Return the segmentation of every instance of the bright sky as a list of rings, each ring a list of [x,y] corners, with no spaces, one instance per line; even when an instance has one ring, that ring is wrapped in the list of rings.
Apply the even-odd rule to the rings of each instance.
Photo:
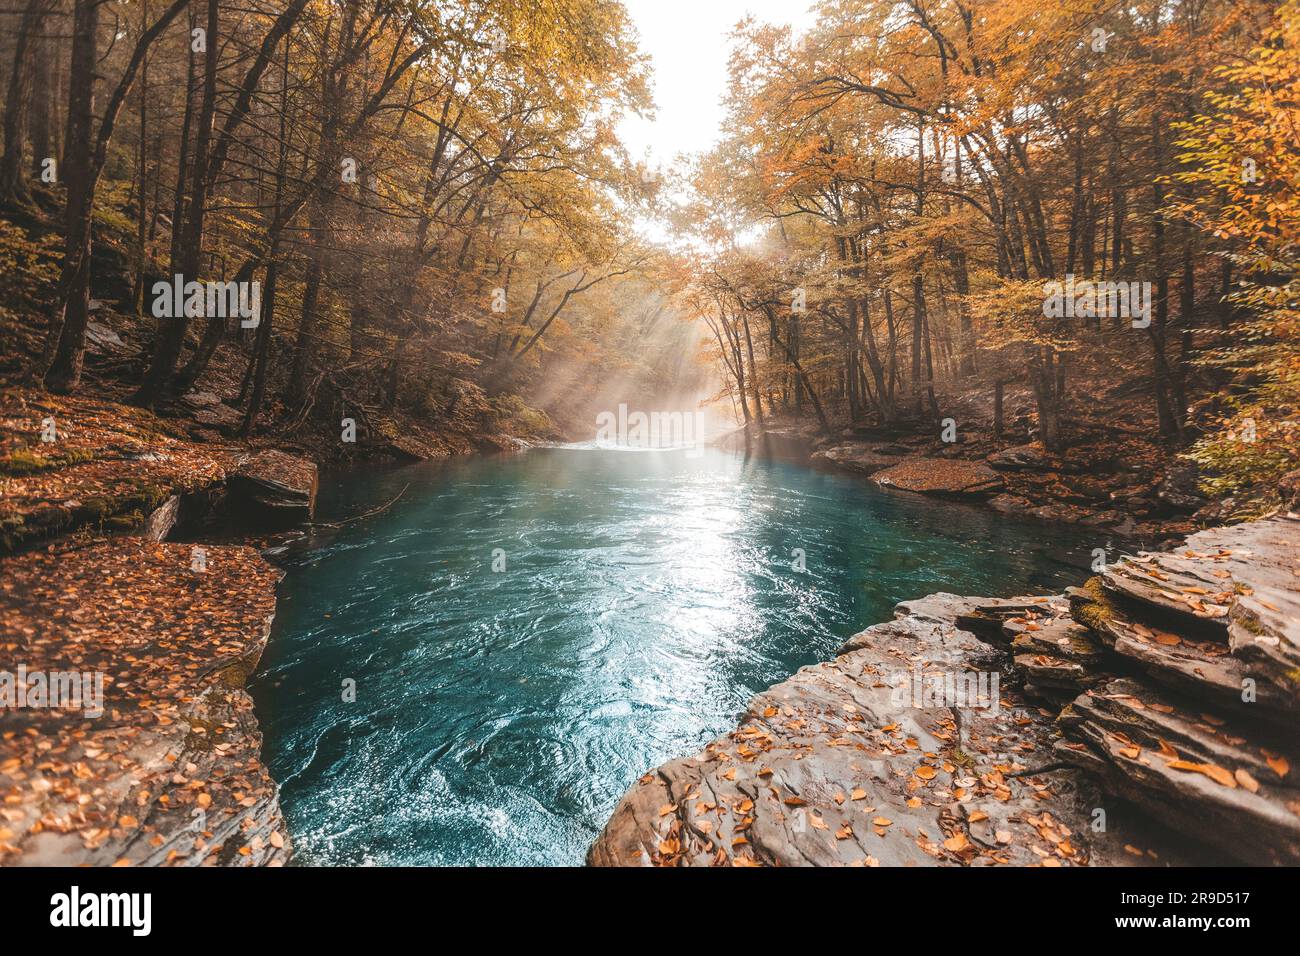
[[[619,131],[631,154],[639,159],[648,148],[652,166],[668,166],[678,153],[706,150],[715,142],[724,113],[720,100],[725,93],[730,30],[749,13],[764,23],[793,24],[796,29],[805,29],[813,23],[806,0],[624,0],[640,36],[640,48],[652,57],[654,99],[657,119],[652,122],[632,117],[624,121]]]

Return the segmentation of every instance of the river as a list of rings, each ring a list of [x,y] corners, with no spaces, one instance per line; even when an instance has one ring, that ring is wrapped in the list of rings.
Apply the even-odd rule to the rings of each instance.
[[[893,603],[935,591],[998,595],[1049,591],[1080,580],[1099,541],[966,505],[880,491],[862,479],[724,453],[546,448],[523,453],[324,476],[320,517],[326,521],[373,508],[410,486],[390,510],[296,545],[278,558],[288,566],[272,638],[253,686],[268,764],[282,785],[282,803],[301,864],[577,865],[628,784],[666,759],[691,753],[732,726],[753,693],[832,653],[847,636],[889,617]]]

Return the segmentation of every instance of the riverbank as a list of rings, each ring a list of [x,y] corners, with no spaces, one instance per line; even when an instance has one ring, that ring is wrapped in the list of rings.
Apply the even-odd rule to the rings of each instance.
[[[167,418],[112,401],[9,388],[0,393],[0,626],[5,702],[0,721],[0,865],[282,865],[292,853],[274,782],[261,760],[261,735],[245,685],[261,658],[276,611],[276,586],[282,575],[244,542],[310,522],[316,508],[317,462],[266,440],[237,442],[214,428],[212,402],[194,400]],[[387,458],[438,457],[477,450],[470,442],[442,440],[425,430],[405,430],[399,441],[373,440],[361,444],[363,454]],[[317,446],[320,458],[335,458],[335,450]]]
[[[4,716],[0,790],[6,801],[0,851],[7,864],[50,862],[109,864],[275,865],[291,853],[275,784],[261,759],[261,733],[243,685],[265,648],[279,574],[247,546],[209,543],[241,521],[258,534],[311,519],[315,503],[315,465],[273,448],[194,442],[164,419],[112,403],[6,392],[5,517],[19,553],[3,559],[5,588],[0,597],[6,635],[16,635],[4,656],[28,668],[103,674],[108,709],[98,718],[77,707],[58,712],[19,709]],[[1036,678],[1013,692],[1049,700],[1081,675],[1067,656],[1039,646],[1021,665]],[[998,625],[1033,633],[1062,617],[1059,599],[1045,612],[1025,610]],[[1073,830],[1092,799],[1082,788],[1050,812]],[[997,734],[1024,733],[1017,743],[1048,752],[1058,738],[1024,729],[1018,718]],[[1163,860],[1196,858],[1153,840],[1149,847]],[[1105,653],[1070,636],[1070,653],[1085,659]],[[1030,783],[1025,799],[1047,801],[1053,786]],[[890,665],[903,664],[887,641],[872,647]],[[915,730],[894,743],[907,753],[923,743]],[[968,752],[959,739],[947,762],[960,769]],[[1239,765],[1256,785],[1263,775],[1242,756]],[[55,421],[56,441],[40,441],[47,418]],[[952,730],[941,725],[924,729],[937,742]],[[499,540],[485,540],[476,553],[485,560]],[[1197,761],[1189,749],[1186,762],[1222,767],[1207,757]],[[1079,727],[1097,726],[1103,718],[1089,713]],[[940,642],[954,645],[966,640],[950,634]],[[1116,641],[1121,657],[1133,647]],[[923,753],[945,753],[927,742]],[[1020,716],[1033,722],[1035,705]]]
[[[1293,730],[1300,697],[1300,517],[1281,514],[1262,521],[1198,533],[1173,552],[1128,558],[1064,595],[995,600],[940,594],[898,605],[894,619],[850,638],[834,660],[807,668],[755,697],[736,728],[693,756],[672,761],[644,775],[626,794],[588,855],[593,865],[1166,865],[1188,863],[1294,864],[1300,860],[1300,781],[1292,769],[1300,758]],[[990,676],[993,693],[978,701],[912,694],[917,683],[953,689],[965,674]]]
[[[714,441],[718,446],[740,453],[748,451],[783,458],[862,477],[882,487],[910,493],[971,501],[1012,517],[1102,531],[1145,544],[1174,541],[1201,528],[1266,512],[1267,504],[1256,501],[1209,501],[1198,487],[1196,470],[1164,447],[1134,431],[1086,433],[1060,454],[1048,453],[1038,441],[996,437],[974,414],[961,420],[974,423],[965,431],[953,425],[946,441],[943,431],[919,431],[909,426],[844,428],[829,436],[810,422],[798,419],[777,419],[736,429]]]

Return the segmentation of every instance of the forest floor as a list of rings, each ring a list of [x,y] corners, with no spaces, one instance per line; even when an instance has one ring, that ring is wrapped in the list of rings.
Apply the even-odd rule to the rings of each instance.
[[[401,413],[371,413],[354,442],[277,406],[271,427],[248,440],[238,438],[241,353],[235,345],[222,350],[198,390],[154,412],[132,406],[124,367],[138,365],[143,353],[105,325],[96,328],[86,384],[73,396],[57,396],[22,384],[14,366],[0,380],[0,690],[0,865],[282,865],[291,851],[275,784],[260,761],[261,736],[244,683],[255,670],[269,634],[280,573],[258,554],[269,533],[312,520],[319,464],[344,464],[353,460],[408,461],[519,447],[500,432],[485,436],[460,423],[432,429]],[[38,340],[29,327],[6,323],[7,334]]]

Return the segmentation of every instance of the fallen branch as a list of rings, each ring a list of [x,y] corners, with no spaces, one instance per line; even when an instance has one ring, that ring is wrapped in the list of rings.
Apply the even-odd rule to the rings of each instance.
[[[339,522],[313,522],[311,527],[340,528],[354,522],[362,520],[385,511],[398,501],[410,487],[409,482],[397,495],[386,503],[372,510],[350,517]]]

